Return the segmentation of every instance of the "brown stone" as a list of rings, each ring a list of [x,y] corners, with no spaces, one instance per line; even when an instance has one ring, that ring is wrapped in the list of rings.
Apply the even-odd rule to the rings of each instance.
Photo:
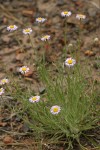
[[[12,137],[8,136],[6,136],[5,138],[4,136],[3,142],[6,144],[12,143],[13,141]]]

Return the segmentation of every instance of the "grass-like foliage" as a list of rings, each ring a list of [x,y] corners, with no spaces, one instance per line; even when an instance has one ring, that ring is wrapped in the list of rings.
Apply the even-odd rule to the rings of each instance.
[[[96,104],[94,103],[95,99],[94,88],[94,82],[93,84],[91,80],[91,86],[89,86],[90,81],[87,81],[85,76],[80,66],[81,65],[76,64],[73,68],[62,67],[58,67],[58,71],[55,76],[51,74],[49,69],[48,71],[44,64],[43,64],[39,66],[39,70],[40,77],[44,84],[46,90],[44,94],[40,96],[40,101],[32,103],[28,99],[35,94],[30,91],[31,90],[23,92],[20,88],[15,88],[15,92],[13,96],[17,95],[16,99],[18,99],[22,102],[23,112],[27,112],[25,116],[23,116],[23,119],[28,123],[30,127],[34,132],[35,135],[38,135],[39,138],[44,137],[54,141],[66,139],[66,140],[71,141],[71,139],[75,139],[79,142],[79,138],[82,133],[82,132],[95,127],[97,120],[97,115],[93,115],[96,113]],[[60,110],[58,114],[55,114],[51,113],[51,106],[60,106]]]
[[[58,75],[52,79],[52,77],[50,77],[44,65],[40,69],[40,71],[41,77],[44,82],[46,86],[47,96],[47,106],[46,111],[47,109],[50,115],[50,119],[48,116],[48,113],[43,115],[43,118],[46,118],[46,127],[50,133],[55,133],[56,137],[58,133],[58,139],[60,136],[59,137],[60,134],[64,135],[65,133],[66,137],[78,138],[81,132],[83,131],[91,128],[95,121],[95,117],[93,117],[93,112],[92,108],[96,107],[94,105],[93,107],[94,96],[95,96],[93,92],[94,88],[93,83],[90,88],[88,82],[85,78],[81,70],[80,71],[80,66],[77,66],[73,68],[75,69],[69,68],[64,72],[63,68],[58,71]],[[49,110],[48,109],[48,108],[53,105],[57,105],[61,107],[61,109],[60,113],[56,116],[51,115]],[[47,125],[47,121],[49,123],[48,121],[52,122],[51,123]],[[64,74],[65,72],[65,76]]]
[[[53,68],[56,67],[55,70],[50,71],[49,67],[53,66],[46,67],[46,55],[47,47],[52,48],[49,43],[50,35],[45,35],[40,38],[43,43],[44,47],[46,48],[43,53],[43,59],[40,59],[38,53],[34,48],[30,34],[32,33],[32,29],[30,28],[23,29],[23,33],[29,37],[32,47],[34,51],[33,53],[36,59],[35,65],[39,78],[44,84],[45,92],[41,94],[39,93],[34,93],[30,87],[25,87],[21,88],[20,84],[13,82],[8,89],[12,95],[14,99],[20,102],[15,110],[21,115],[23,119],[30,127],[33,131],[33,133],[36,139],[40,139],[41,141],[48,138],[51,141],[55,142],[63,140],[65,142],[67,141],[70,148],[72,140],[76,140],[80,143],[79,137],[85,131],[96,127],[98,120],[98,110],[96,102],[97,101],[97,97],[94,86],[94,82],[91,78],[87,78],[88,72],[86,68],[81,64],[80,56],[81,44],[82,43],[81,39],[82,21],[87,17],[81,14],[77,14],[76,17],[80,22],[79,25],[79,35],[76,46],[70,44],[71,48],[70,48],[70,55],[76,59],[67,58],[64,64],[60,61],[54,64]],[[66,38],[67,33],[66,29],[67,21],[67,17],[71,16],[71,11],[66,11],[61,13],[61,17],[65,17],[64,26],[64,35],[65,33],[64,41],[65,43],[64,48],[64,52],[61,59],[65,58],[67,53],[67,36]],[[18,70],[24,76],[30,70],[27,66],[23,66]],[[15,31],[18,27],[14,25],[7,26],[7,31]],[[36,19],[36,22],[41,23],[45,22],[46,19],[40,17]],[[8,82],[7,79],[2,79],[1,86]],[[4,90],[2,87],[0,90],[0,95],[4,94]],[[42,27],[40,25],[40,32]],[[71,51],[74,48],[74,52]],[[21,79],[19,83],[23,81]],[[40,35],[41,36],[41,31]]]

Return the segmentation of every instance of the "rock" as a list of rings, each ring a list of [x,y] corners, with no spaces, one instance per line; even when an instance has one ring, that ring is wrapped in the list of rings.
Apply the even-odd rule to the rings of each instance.
[[[33,72],[30,68],[29,72],[28,72],[25,74],[23,75],[26,77],[32,77],[33,73]]]
[[[88,11],[90,17],[95,17],[97,13],[97,9],[95,8],[89,8]]]
[[[75,15],[70,16],[72,17],[68,17],[67,22],[69,24],[74,25],[72,26],[79,25],[80,22],[78,21],[77,20]]]
[[[8,124],[6,122],[0,122],[0,127],[4,127]]]
[[[23,10],[22,13],[24,16],[33,16],[33,11],[31,10]]]
[[[83,1],[74,0],[75,5],[82,8],[84,6],[82,2]]]
[[[39,90],[40,94],[44,94],[45,90],[45,87],[40,87]]]
[[[10,37],[5,35],[3,35],[1,39],[3,40],[3,42],[9,43],[10,39]]]
[[[5,138],[4,136],[3,142],[6,144],[12,143],[13,141],[12,137],[8,136],[6,136]]]
[[[61,6],[65,4],[64,0],[57,0],[57,4],[55,5],[60,6]]]
[[[22,128],[20,130],[24,132],[28,132],[30,129],[27,123],[24,123],[22,126]]]
[[[97,55],[92,51],[90,50],[88,50],[83,53],[87,56],[91,56],[89,57],[94,56]]]
[[[24,59],[25,54],[23,53],[19,53],[17,54],[16,55],[16,61],[23,61]]]

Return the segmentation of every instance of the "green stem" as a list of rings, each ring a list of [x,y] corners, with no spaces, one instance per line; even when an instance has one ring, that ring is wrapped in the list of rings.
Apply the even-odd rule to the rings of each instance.
[[[2,106],[3,98],[1,94],[1,98],[0,102],[1,100],[0,104],[1,102],[0,109],[0,116],[2,116]]]
[[[39,36],[40,36],[42,32],[41,27],[41,22],[39,25],[40,31],[39,32]]]
[[[66,38],[67,32],[67,19],[65,17],[64,24],[65,22],[64,35],[64,44],[65,42],[64,47],[64,54],[66,55],[67,46],[66,41],[67,43],[67,36]],[[66,57],[66,56],[65,55],[65,57]]]
[[[34,49],[33,43],[31,38],[30,34],[28,34],[30,41],[32,48]],[[35,54],[35,51],[34,52]]]
[[[43,51],[43,62],[45,65],[45,48]]]
[[[80,38],[77,42],[77,54],[76,59],[78,63],[80,60]]]
[[[17,36],[17,33],[15,31],[15,38],[21,50],[21,52],[25,51],[23,49],[23,47]]]
[[[81,21],[80,21],[79,34],[79,38],[77,42],[78,47],[77,45],[77,51],[76,58],[77,62],[80,62],[80,56],[81,44],[81,38],[82,34],[81,29]]]
[[[37,61],[37,54],[35,50],[34,49],[34,48],[31,36],[29,35],[31,34],[28,34],[30,41],[32,47],[34,51],[34,55],[35,55]],[[33,56],[33,58],[34,58],[34,57]]]

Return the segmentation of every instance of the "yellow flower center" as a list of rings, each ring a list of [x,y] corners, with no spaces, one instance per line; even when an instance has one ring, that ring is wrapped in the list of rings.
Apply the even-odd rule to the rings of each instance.
[[[27,68],[23,67],[22,70],[22,71],[26,71]]]
[[[56,107],[54,108],[53,109],[54,112],[58,112],[58,108]]]
[[[42,20],[41,16],[39,19],[38,17],[38,20]]]
[[[80,18],[84,18],[84,15],[80,14],[79,15]]]
[[[68,13],[68,11],[65,11],[64,14],[67,15]]]
[[[73,62],[70,58],[68,61],[68,64],[72,64]]]
[[[5,83],[7,81],[4,79],[0,82]]]
[[[13,29],[14,27],[14,25],[10,25],[10,28]]]
[[[25,32],[30,32],[30,30],[28,29],[26,29]]]
[[[43,38],[48,39],[48,36],[44,36]]]
[[[38,99],[35,97],[33,97],[32,100],[35,101]]]

